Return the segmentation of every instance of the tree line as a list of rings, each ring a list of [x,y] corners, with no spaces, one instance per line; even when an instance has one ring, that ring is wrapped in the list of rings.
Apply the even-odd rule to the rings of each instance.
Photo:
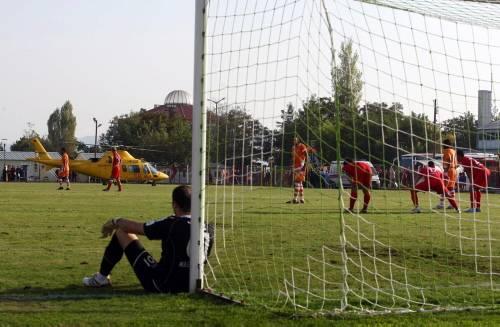
[[[281,110],[281,118],[275,127],[268,127],[248,113],[244,107],[227,106],[216,112],[208,112],[207,162],[232,165],[249,164],[253,160],[273,161],[275,165],[290,165],[293,138],[297,136],[316,150],[317,156],[324,162],[335,160],[338,152],[343,157],[366,159],[376,163],[389,162],[398,155],[411,152],[433,152],[435,144],[440,153],[439,141],[445,138],[452,139],[460,146],[474,148],[477,130],[477,124],[470,112],[435,125],[427,115],[404,109],[400,103],[375,102],[360,104],[362,96],[362,74],[358,67],[358,54],[353,49],[351,40],[342,44],[338,54],[338,65],[332,71],[334,97],[311,96],[297,109],[291,104]],[[113,117],[108,130],[99,137],[99,151],[106,150],[107,146],[116,145],[129,150],[135,156],[158,164],[191,164],[191,123],[183,118],[144,110]],[[71,154],[80,151],[90,152],[94,147],[77,142],[75,135],[76,121],[71,103],[67,100],[62,107],[55,110],[47,120],[48,136],[41,139],[49,151],[57,151],[64,145]],[[30,138],[41,136],[32,129],[28,129],[25,133],[10,149],[20,151],[31,151]]]

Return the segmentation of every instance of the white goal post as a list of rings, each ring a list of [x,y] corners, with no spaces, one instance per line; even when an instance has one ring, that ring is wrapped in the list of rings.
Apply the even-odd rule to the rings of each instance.
[[[496,109],[500,70],[500,4],[493,1],[425,0],[195,0],[195,22],[192,148],[192,211],[190,257],[190,292],[205,288],[272,309],[334,314],[347,312],[380,313],[498,308],[500,284],[500,180],[500,117]],[[480,161],[491,170],[488,187],[473,183],[479,177],[457,162],[457,178],[445,197],[458,201],[458,207],[444,202],[444,195],[433,192],[410,193],[419,177],[414,171],[419,164],[434,166],[450,175],[442,153],[450,147]],[[372,169],[372,179],[356,189],[341,171],[345,159],[357,161]],[[207,222],[215,227],[216,241],[209,259],[204,257],[203,231]],[[300,159],[297,149],[304,149]]]
[[[206,115],[204,93],[204,80],[203,82],[204,68],[205,39],[204,35],[206,14],[205,13],[206,0],[195,0],[195,13],[194,64],[193,97],[192,144],[192,208],[190,248],[190,292],[192,293],[203,288],[204,238],[205,212],[205,185],[206,163]]]

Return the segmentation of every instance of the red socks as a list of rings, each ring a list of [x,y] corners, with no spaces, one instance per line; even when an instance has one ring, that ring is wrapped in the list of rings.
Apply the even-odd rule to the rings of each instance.
[[[481,198],[481,192],[479,191],[475,191],[475,203],[476,201],[475,206],[476,208],[480,208]]]
[[[365,193],[364,196],[364,209],[366,209],[367,208],[370,201],[371,197],[369,193]]]
[[[356,191],[352,190],[351,191],[350,201],[349,210],[353,210],[355,203],[357,199],[357,189]]]

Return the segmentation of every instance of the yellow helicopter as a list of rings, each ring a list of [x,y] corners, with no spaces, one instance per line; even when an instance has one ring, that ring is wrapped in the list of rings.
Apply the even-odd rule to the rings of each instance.
[[[118,150],[122,160],[122,164],[121,181],[151,182],[153,186],[159,181],[164,180],[170,177],[166,174],[158,171],[149,163],[139,159],[134,158],[128,151]],[[70,160],[69,164],[70,170],[90,176],[92,176],[106,180],[110,178],[112,169],[112,154],[110,150],[103,154],[101,158],[85,160]],[[61,159],[53,159],[47,152],[38,138],[35,138],[31,141],[34,147],[36,157],[27,159],[50,167],[61,167]]]

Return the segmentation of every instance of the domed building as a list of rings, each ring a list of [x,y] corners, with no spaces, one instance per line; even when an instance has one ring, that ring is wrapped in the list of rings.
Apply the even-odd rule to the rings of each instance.
[[[163,113],[169,117],[179,116],[190,122],[192,122],[193,103],[191,94],[183,90],[174,90],[169,93],[166,97],[163,105],[157,105],[152,109],[148,110],[148,112],[158,112]]]
[[[180,104],[185,105],[191,105],[192,107],[192,96],[187,92],[183,90],[174,90],[167,95],[165,99],[164,104],[168,106],[171,105],[175,106]]]

